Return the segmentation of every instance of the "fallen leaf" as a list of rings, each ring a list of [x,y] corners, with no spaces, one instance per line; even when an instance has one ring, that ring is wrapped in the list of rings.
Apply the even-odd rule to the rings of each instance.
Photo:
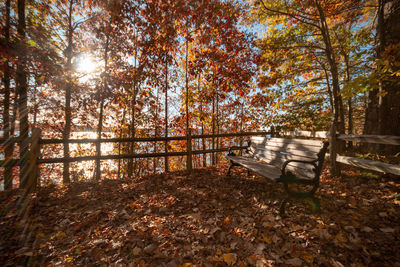
[[[380,228],[381,231],[385,233],[394,233],[395,231],[395,229],[388,227],[384,227],[386,228]]]
[[[267,243],[268,244],[272,244],[272,240],[267,236],[264,236],[263,239],[263,241]]]
[[[360,230],[367,233],[369,233],[375,231],[371,228],[367,226],[364,227]]]
[[[223,258],[225,263],[229,265],[232,265],[236,263],[237,259],[237,255],[234,253],[227,253],[229,254],[225,254]]]
[[[339,241],[342,242],[347,242],[347,240],[345,236],[340,232],[334,237]]]
[[[314,260],[313,256],[309,254],[305,254],[301,256],[302,259],[309,264],[312,264]]]
[[[138,247],[134,247],[136,248],[132,249],[132,254],[135,256],[137,256],[141,254],[142,250],[142,249]]]
[[[287,261],[286,259],[285,264],[295,266],[301,266],[303,262],[300,258],[293,258],[288,260]]]

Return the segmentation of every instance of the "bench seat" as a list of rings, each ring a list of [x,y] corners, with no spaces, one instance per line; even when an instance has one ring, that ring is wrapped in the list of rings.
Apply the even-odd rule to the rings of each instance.
[[[278,180],[280,177],[281,173],[281,169],[278,167],[256,160],[256,159],[244,156],[229,156],[228,154],[227,159],[228,159],[235,162],[237,164],[251,170],[256,173],[264,177],[267,177],[272,180]]]

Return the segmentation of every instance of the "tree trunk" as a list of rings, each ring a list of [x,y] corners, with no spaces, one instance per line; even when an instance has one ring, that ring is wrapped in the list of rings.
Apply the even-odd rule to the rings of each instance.
[[[215,133],[219,134],[220,129],[219,118],[219,96],[217,92],[216,103],[216,124],[217,132]],[[220,147],[220,139],[221,138],[217,137],[217,142],[216,146],[218,150]],[[220,163],[219,162],[218,154],[217,152],[215,158],[216,164]]]
[[[160,126],[158,125],[159,121],[158,115],[159,109],[159,90],[157,87],[156,98],[155,114],[154,121],[154,136],[157,137],[159,136],[158,127]],[[159,158],[155,157],[153,159],[153,174],[156,174],[158,159]],[[154,153],[158,153],[158,149],[157,142],[154,142]]]
[[[73,83],[72,80],[72,69],[73,47],[73,35],[74,29],[72,24],[73,10],[73,0],[70,0],[69,4],[68,23],[68,28],[67,39],[68,45],[66,49],[66,55],[67,59],[66,64],[67,79],[65,87],[65,125],[63,133],[64,144],[63,155],[66,160],[68,160],[70,156],[69,153],[69,143],[67,142],[70,137],[71,127],[71,92]],[[69,162],[64,162],[63,173],[63,183],[70,183],[69,170]]]
[[[393,79],[390,73],[384,73],[383,66],[378,66],[377,72],[380,80],[379,87],[369,92],[365,119],[364,134],[395,135],[400,136],[400,109],[399,105],[400,101],[400,86],[397,78]],[[399,71],[399,66],[393,63],[400,62],[400,57],[398,52],[400,39],[400,0],[379,0],[378,7],[376,37],[377,38],[376,55],[376,59],[385,59],[391,56],[392,72]],[[392,146],[385,146],[385,151],[390,154],[398,151],[398,147]]]
[[[400,0],[388,0],[384,1],[380,1],[381,9],[383,14],[380,15],[378,21],[381,25],[377,28],[382,28],[377,37],[379,38],[378,47],[378,58],[392,58],[391,67],[393,68],[392,72],[396,72],[400,71],[400,66],[395,63],[400,63],[400,56],[399,52],[400,46]],[[393,78],[394,76],[388,74],[384,74],[384,79],[382,82],[382,98],[379,107],[379,133],[383,135],[393,135],[400,136],[400,86],[398,78]],[[398,152],[398,147],[392,146],[385,147],[386,152],[391,153]],[[391,48],[396,46],[396,49]]]
[[[203,117],[203,102],[201,99],[200,106],[200,116],[201,130],[201,134],[204,135],[204,121],[202,117]],[[206,153],[203,153],[202,162],[203,160],[203,167],[206,167]],[[206,149],[205,138],[203,138],[201,139],[202,145],[202,150],[204,150]],[[198,92],[200,92],[200,75],[199,73],[198,80]]]
[[[126,110],[124,109],[123,108],[123,112],[121,124],[119,134],[119,138],[121,138],[123,137],[122,133],[123,134],[122,130],[125,123]],[[121,159],[118,159],[118,163],[117,178],[120,178],[121,170]],[[118,145],[118,155],[121,155],[121,142],[119,142]]]
[[[11,134],[10,123],[10,78],[11,74],[10,68],[10,64],[7,58],[4,63],[4,73],[3,77],[4,89],[3,111],[4,129],[4,139],[6,140],[5,151],[5,160],[7,161],[11,160],[13,152],[14,143],[10,141]],[[4,34],[7,52],[10,48],[10,18],[11,0],[7,0],[5,9],[6,15],[5,30]],[[6,190],[11,189],[12,185],[12,167],[9,163],[5,168],[4,175],[4,189]]]
[[[189,53],[188,49],[188,45],[189,39],[188,41],[188,36],[186,36],[186,45],[185,68],[185,91],[186,89],[185,96],[185,104],[186,122],[186,135],[189,131],[190,126],[189,121],[189,89],[188,66],[188,53]]]
[[[167,137],[168,137],[168,63],[167,58],[166,56],[165,63],[165,105],[164,103],[165,109],[164,119],[165,121],[165,129],[164,136]],[[165,173],[169,172],[169,167],[168,156],[165,157],[164,169]],[[168,153],[168,141],[165,141],[165,153]]]
[[[189,39],[187,35],[186,37],[186,50],[185,63],[186,61],[185,68],[185,87],[186,91],[185,98],[186,128],[186,136],[188,137],[187,146],[188,154],[187,156],[186,169],[190,172],[192,168],[192,163],[191,152],[189,154],[189,150],[191,151],[191,147],[189,148],[190,144],[189,141],[189,137],[191,134],[190,124],[189,117],[189,84],[188,61],[189,47],[188,49]]]
[[[137,38],[136,29],[134,32],[134,81],[132,93],[131,112],[131,138],[135,138],[136,134],[135,119],[135,113],[136,99],[138,91],[137,74],[137,54],[138,50],[137,43]],[[133,176],[134,164],[133,165],[134,159],[129,159],[128,162],[128,167],[127,174],[128,172],[128,177],[132,177]],[[129,150],[131,154],[134,153],[135,147],[135,142],[131,142],[130,145]]]
[[[320,28],[322,36],[324,41],[325,47],[325,51],[328,61],[329,65],[329,69],[332,77],[332,87],[333,105],[334,109],[332,122],[334,126],[333,128],[336,132],[336,129],[340,130],[344,130],[344,121],[339,121],[339,115],[342,119],[341,109],[340,106],[341,101],[340,92],[339,77],[337,63],[335,57],[333,48],[331,42],[329,31],[324,12],[319,3],[318,0],[313,0],[316,6],[319,14],[320,20]],[[331,171],[334,176],[340,175],[340,171],[339,166],[335,162],[337,161],[331,161]],[[336,138],[331,138],[331,147],[336,147]],[[332,133],[332,137],[336,134]]]
[[[214,136],[215,134],[215,90],[213,89],[214,90],[213,94],[212,105],[212,135]],[[215,165],[215,154],[216,153],[212,152],[212,165]],[[214,151],[215,147],[215,138],[216,137],[212,137],[212,148]]]
[[[16,77],[16,81],[17,89],[19,96],[19,111],[20,133],[21,140],[20,147],[20,187],[25,187],[28,173],[28,166],[27,162],[29,141],[28,132],[29,127],[28,124],[27,94],[27,74],[26,65],[27,63],[25,42],[26,34],[25,11],[25,0],[18,0],[18,26],[17,28],[19,40],[18,59],[18,63]]]
[[[107,90],[108,86],[108,62],[109,40],[109,32],[106,38],[106,40],[104,54],[104,72],[102,76],[103,81],[103,85],[100,89],[99,95],[100,97],[100,105],[99,116],[97,134],[97,139],[101,139],[101,136],[103,124],[104,100],[105,102],[104,96],[104,92]],[[100,159],[96,159],[95,181],[99,181],[101,177],[101,164]],[[97,143],[96,144],[96,154],[99,158],[101,155],[101,143],[99,142]],[[111,22],[111,17],[110,20]]]

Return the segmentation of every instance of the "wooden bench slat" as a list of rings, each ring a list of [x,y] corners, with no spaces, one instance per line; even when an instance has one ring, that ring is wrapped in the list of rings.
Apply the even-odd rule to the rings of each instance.
[[[277,158],[275,159],[259,157],[255,156],[255,159],[244,156],[240,157],[236,156],[232,157],[228,156],[227,158],[234,161],[243,166],[244,162],[248,161],[253,162],[258,162],[262,164],[263,165],[267,164],[275,166],[279,171],[284,162],[288,160],[287,158]],[[291,171],[299,176],[304,179],[312,179],[316,176],[315,175],[313,171],[313,165],[296,162],[292,162],[287,165],[287,170]]]
[[[260,162],[250,158],[239,156],[227,156],[227,158],[242,166],[252,170],[252,171],[257,173],[262,176],[267,177],[270,179],[275,180],[279,178],[281,173],[280,168],[275,166]]]
[[[257,151],[253,153],[253,154],[266,159],[268,160],[272,160],[279,159],[284,161],[289,160],[313,160],[317,158],[318,157],[307,157],[298,155],[294,155],[289,153],[285,153],[273,151],[263,151],[257,150]]]
[[[317,158],[317,154],[319,151],[302,150],[301,148],[292,146],[284,147],[286,148],[273,146],[263,147],[257,147],[251,146],[250,148],[252,152],[253,153],[257,152],[261,153],[261,151],[271,151],[276,153],[280,153],[283,152],[283,154],[288,154],[297,156],[304,157],[312,159],[316,159]]]
[[[257,144],[270,144],[274,143],[281,144],[294,144],[306,146],[312,146],[316,147],[321,148],[323,144],[323,141],[315,140],[294,139],[276,138],[256,137],[255,137],[251,137],[251,142]]]

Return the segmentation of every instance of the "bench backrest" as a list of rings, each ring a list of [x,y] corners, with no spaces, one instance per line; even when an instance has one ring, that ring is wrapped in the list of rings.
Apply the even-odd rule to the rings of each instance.
[[[281,138],[251,137],[251,142],[247,152],[255,158],[276,166],[281,168],[284,162],[290,159],[308,161],[319,159],[318,154],[324,146],[324,142],[317,140],[291,139]],[[312,165],[294,162],[287,165],[287,170],[289,170],[304,178],[312,179],[316,178],[316,174]],[[323,162],[316,162],[318,167]]]

